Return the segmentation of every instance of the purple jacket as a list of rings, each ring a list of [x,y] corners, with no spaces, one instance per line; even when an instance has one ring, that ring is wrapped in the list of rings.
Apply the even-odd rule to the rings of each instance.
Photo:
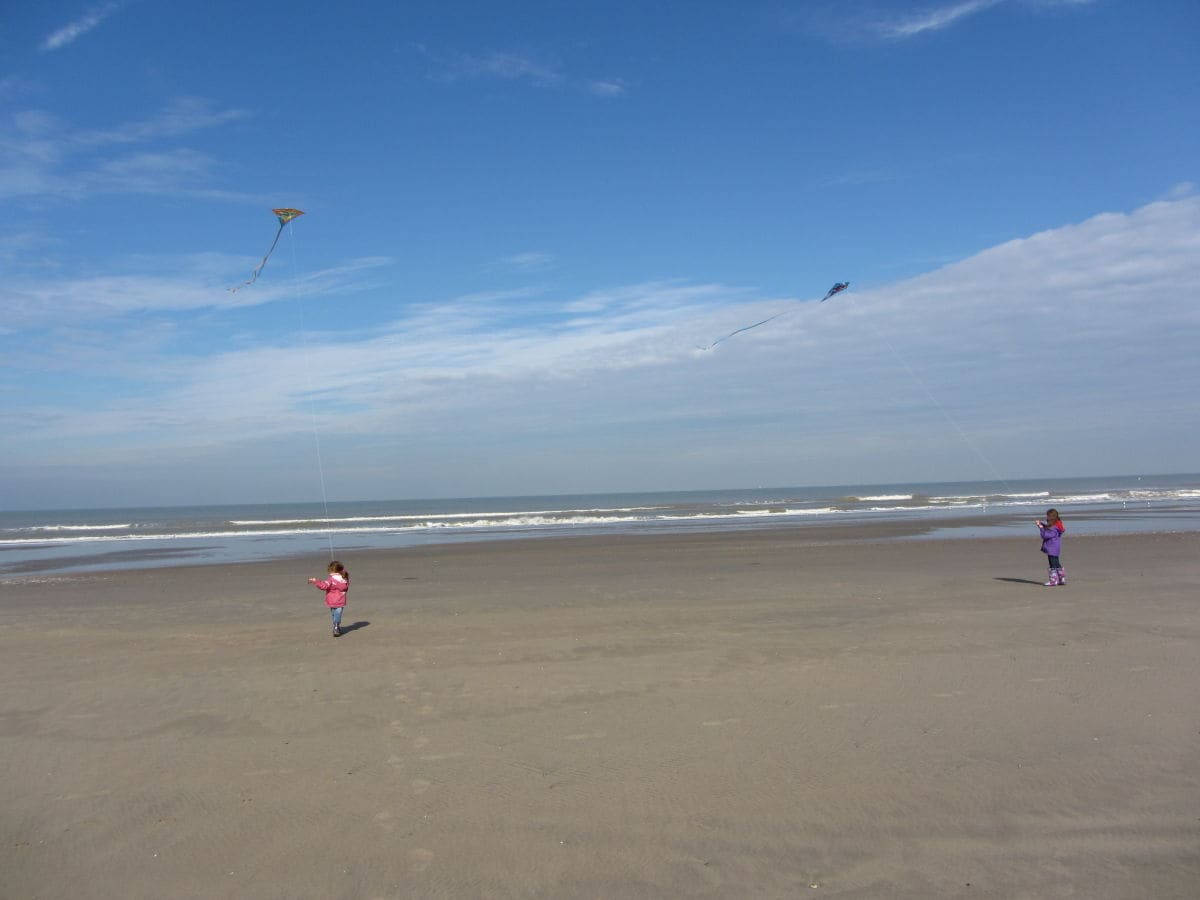
[[[1058,526],[1053,524],[1047,525],[1039,525],[1039,529],[1042,540],[1041,552],[1051,556],[1059,556],[1061,551],[1061,546],[1062,532]]]

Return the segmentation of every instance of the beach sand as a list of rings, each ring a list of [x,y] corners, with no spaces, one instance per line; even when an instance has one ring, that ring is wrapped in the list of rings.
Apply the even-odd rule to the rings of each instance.
[[[3,652],[0,662],[0,896],[7,898],[500,898],[789,897],[1190,898],[1200,896],[1200,544],[1198,535],[1067,536],[1068,587],[1042,588],[1045,569],[1032,525],[1028,539],[890,541],[812,530],[678,536],[574,538],[339,553],[354,578],[343,637],[331,637],[321,594],[304,581],[323,572],[325,559],[5,580],[0,586]]]

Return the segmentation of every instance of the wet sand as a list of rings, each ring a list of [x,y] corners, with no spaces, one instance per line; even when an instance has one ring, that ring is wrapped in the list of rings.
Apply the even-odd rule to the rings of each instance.
[[[342,638],[331,637],[321,594],[305,584],[325,559],[7,579],[0,583],[3,653],[0,659],[0,898],[787,897],[1196,898],[1200,881],[1200,535],[1067,536],[1068,587],[1048,589],[1033,527],[1027,539],[886,541],[887,527],[854,541],[829,530],[497,542],[342,555],[354,579]]]

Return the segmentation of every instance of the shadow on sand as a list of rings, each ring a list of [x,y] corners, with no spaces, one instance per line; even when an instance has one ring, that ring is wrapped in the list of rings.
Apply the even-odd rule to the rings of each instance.
[[[354,631],[367,627],[371,624],[369,621],[359,621],[349,624],[343,624],[340,630],[342,636]]]
[[[1033,585],[1040,587],[1044,586],[1044,582],[1020,578],[998,577],[993,580],[1012,583]]]

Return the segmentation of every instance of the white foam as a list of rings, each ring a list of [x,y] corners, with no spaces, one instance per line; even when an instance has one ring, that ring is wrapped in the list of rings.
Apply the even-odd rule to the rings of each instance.
[[[443,520],[468,520],[512,518],[531,516],[546,516],[570,513],[598,514],[605,513],[619,513],[654,510],[662,507],[625,507],[621,508],[603,508],[576,510],[542,510],[503,512],[489,512],[483,511],[459,513],[419,514],[370,516],[334,517],[318,517],[287,519],[253,520],[231,520],[229,524],[237,526],[257,527],[277,525],[328,524],[338,524],[354,522],[409,522]]]
[[[60,532],[122,530],[133,528],[133,523],[124,523],[120,524],[71,525],[64,524],[54,525],[29,526],[19,529],[5,529],[9,531]]]

